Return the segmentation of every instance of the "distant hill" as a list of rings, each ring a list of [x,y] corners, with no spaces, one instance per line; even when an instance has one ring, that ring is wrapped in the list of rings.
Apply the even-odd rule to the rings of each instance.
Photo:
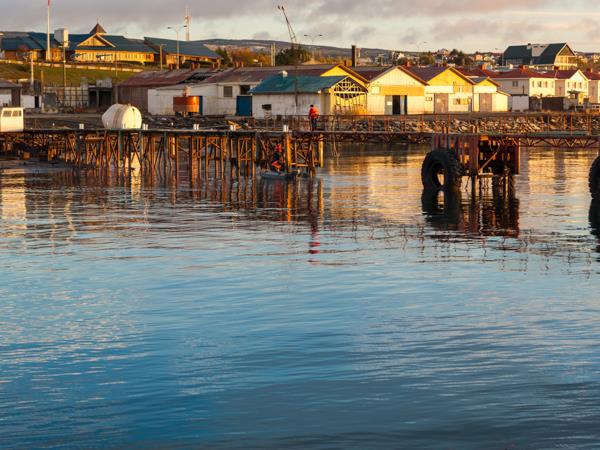
[[[206,45],[212,47],[249,48],[258,51],[262,51],[269,53],[271,45],[274,43],[277,51],[290,47],[290,43],[283,41],[252,39],[225,39],[217,38],[215,39],[208,39],[200,41]],[[351,46],[344,48],[317,44],[313,46],[302,42],[302,46],[309,50],[317,49],[326,57],[351,59]],[[361,48],[361,57],[373,59],[382,54],[389,55],[393,50],[371,48]]]

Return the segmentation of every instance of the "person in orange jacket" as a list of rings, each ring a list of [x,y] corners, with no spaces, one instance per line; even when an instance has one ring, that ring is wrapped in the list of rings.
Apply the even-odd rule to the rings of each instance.
[[[320,114],[319,109],[314,105],[310,105],[309,113],[308,113],[311,126],[311,131],[315,131],[317,128],[318,121]]]
[[[283,147],[281,143],[277,143],[274,149],[273,157],[271,163],[271,170],[277,172],[281,172],[279,171],[285,170],[285,159],[283,151]]]

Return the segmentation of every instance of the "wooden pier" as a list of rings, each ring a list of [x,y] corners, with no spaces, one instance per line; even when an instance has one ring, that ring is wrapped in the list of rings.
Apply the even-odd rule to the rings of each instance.
[[[371,118],[361,124],[356,118],[342,119],[317,131],[307,131],[300,123],[294,131],[266,129],[217,130],[181,129],[105,130],[91,129],[32,129],[21,132],[0,134],[0,152],[24,157],[35,156],[51,161],[59,161],[80,169],[95,169],[126,174],[133,170],[139,170],[142,175],[163,178],[178,177],[186,171],[193,182],[202,178],[245,175],[249,176],[269,168],[275,147],[279,144],[283,147],[288,171],[303,171],[312,175],[324,164],[326,143],[335,150],[340,143],[431,143],[431,151],[424,159],[422,177],[425,188],[448,189],[460,185],[462,178],[496,177],[505,178],[520,174],[520,152],[522,148],[538,146],[568,149],[572,148],[595,149],[600,154],[600,116],[534,116],[539,131],[531,131],[531,125],[523,132],[505,131],[495,131],[479,119],[477,125],[456,127],[456,120],[449,116],[442,121],[415,129],[408,126],[408,119],[402,119],[392,127],[388,118]],[[600,197],[600,155],[590,170],[590,192],[596,197]],[[427,131],[433,126],[436,131]]]

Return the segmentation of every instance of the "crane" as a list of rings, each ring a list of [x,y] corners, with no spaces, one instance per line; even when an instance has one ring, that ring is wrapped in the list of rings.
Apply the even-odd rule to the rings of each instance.
[[[293,57],[295,64],[294,82],[295,100],[295,114],[293,115],[298,115],[299,97],[298,68],[298,62],[300,55],[300,46],[295,32],[292,26],[285,10],[284,6],[280,5],[276,7],[282,12],[288,29],[288,32],[290,37],[291,49],[291,56]]]
[[[279,6],[277,7],[282,13],[285,19],[288,30],[289,35],[291,44],[292,52],[299,48],[299,45],[296,34],[290,22],[284,7],[285,6]]]

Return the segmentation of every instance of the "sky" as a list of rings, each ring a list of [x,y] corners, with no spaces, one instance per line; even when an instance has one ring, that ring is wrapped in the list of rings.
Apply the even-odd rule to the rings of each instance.
[[[191,31],[191,39],[226,38],[245,38],[289,40],[287,29],[277,5],[284,4],[299,40],[307,45],[313,42],[307,35],[324,35],[315,40],[317,45],[376,47],[394,50],[430,50],[459,48],[468,51],[492,51],[505,48],[509,44],[568,42],[577,51],[600,51],[600,1],[596,0],[340,0],[106,0],[97,1],[76,0],[52,0],[52,29],[66,27],[73,33],[88,33],[98,19],[109,34],[123,34],[134,39],[146,36],[175,38],[175,33],[166,27],[182,25],[187,5],[193,15]],[[46,31],[46,0],[0,0],[0,31]]]

